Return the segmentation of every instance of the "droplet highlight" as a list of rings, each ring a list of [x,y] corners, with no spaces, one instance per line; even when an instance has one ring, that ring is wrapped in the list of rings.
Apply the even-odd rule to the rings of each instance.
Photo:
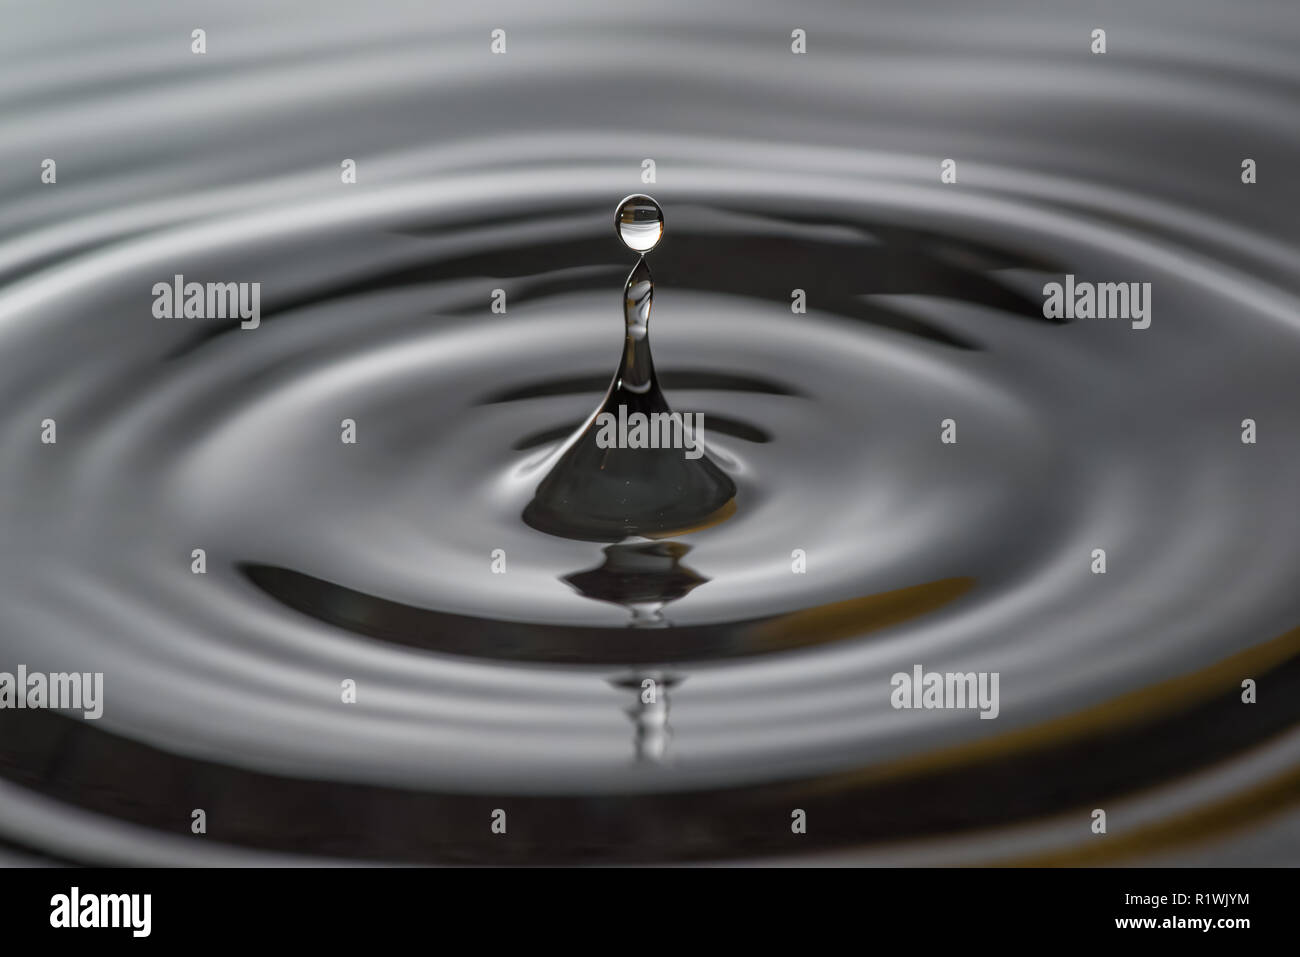
[[[664,233],[665,224],[662,209],[654,199],[644,194],[633,194],[622,200],[617,206],[615,216],[615,227],[620,240],[631,250],[643,254],[653,250],[659,243]]]

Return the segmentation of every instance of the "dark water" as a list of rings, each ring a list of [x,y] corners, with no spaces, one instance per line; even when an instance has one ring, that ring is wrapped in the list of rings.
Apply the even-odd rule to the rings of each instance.
[[[1280,3],[1228,22],[1211,3],[1075,6],[909,3],[867,14],[845,5],[706,12],[686,4],[621,16],[593,6],[427,15],[415,4],[329,12],[291,4],[273,21],[243,3],[182,15],[145,4],[122,20],[64,22],[55,5],[5,15],[0,227],[1,669],[104,671],[106,710],[98,722],[41,710],[0,712],[0,834],[15,857],[159,863],[342,859],[414,862],[700,861],[774,858],[929,863],[1190,860],[1295,863],[1300,742],[1300,574],[1297,191],[1300,14]],[[622,286],[634,259],[609,229],[614,202],[643,189],[663,203],[669,228],[654,253],[654,360],[667,402],[705,415],[708,457],[734,486],[734,513],[697,529],[655,539],[549,534],[521,518],[568,437],[598,405],[620,357]],[[913,668],[1000,673],[1000,717],[890,707],[890,675]],[[1042,287],[1064,278],[1152,283],[1152,322],[1044,320]],[[173,278],[262,283],[261,324],[153,317],[151,287]],[[646,677],[669,689],[656,705],[638,703]],[[1094,25],[1109,29],[1110,53],[1087,53]],[[192,57],[186,37],[206,25],[210,53]],[[508,55],[488,54],[489,29],[508,30]],[[1111,815],[1106,839],[1087,832],[1094,807]],[[39,184],[42,156],[58,158],[58,185]],[[792,27],[809,30],[809,54],[788,52]],[[508,810],[508,837],[488,832],[493,808]],[[189,835],[195,807],[208,810],[209,835]],[[938,182],[943,158],[958,159],[958,183]],[[358,160],[358,183],[339,183],[342,158]],[[808,834],[790,834],[791,809],[807,810]],[[58,420],[57,445],[38,442],[45,417]],[[1239,700],[1245,677],[1260,682],[1258,705]],[[1260,163],[1258,184],[1240,182],[1245,156]],[[207,575],[191,574],[191,549],[207,550]],[[1258,421],[1258,444],[1240,442],[1242,419]],[[791,314],[793,289],[807,290],[808,314]],[[357,704],[340,703],[341,680],[357,681]],[[1107,550],[1107,574],[1090,573],[1094,548]],[[641,183],[642,158],[656,159],[657,183]],[[356,421],[356,445],[340,442],[341,420]]]

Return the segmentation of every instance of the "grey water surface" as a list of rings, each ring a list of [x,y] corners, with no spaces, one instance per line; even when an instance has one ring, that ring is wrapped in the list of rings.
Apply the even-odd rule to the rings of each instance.
[[[1300,272],[1300,9],[1290,2],[670,3],[53,3],[0,5],[0,670],[104,672],[104,717],[28,709],[0,711],[0,842],[19,859],[115,863],[403,862],[1296,863],[1300,818]],[[670,536],[609,541],[547,533],[521,518],[566,440],[595,410],[621,357],[623,283],[636,259],[610,229],[616,202],[641,191],[662,203],[668,228],[652,254],[654,364],[668,403],[704,415],[708,459],[735,487],[734,512]],[[999,714],[892,707],[891,675],[929,670],[999,674]],[[1150,321],[1044,318],[1043,287],[1066,279],[1150,284]],[[153,289],[182,281],[260,283],[259,320],[157,317]],[[509,813],[508,840],[488,830],[494,808]],[[1104,840],[1088,829],[1094,807],[1109,812]],[[190,834],[191,809],[207,810],[209,834]],[[807,811],[808,833],[791,834],[792,810]],[[1241,703],[1242,680],[1257,681],[1258,703]]]

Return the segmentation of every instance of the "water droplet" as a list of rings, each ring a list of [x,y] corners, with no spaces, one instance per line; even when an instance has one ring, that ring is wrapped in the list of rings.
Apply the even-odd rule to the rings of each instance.
[[[664,234],[664,217],[659,204],[652,198],[643,194],[633,194],[623,199],[618,205],[615,215],[615,228],[622,242],[631,250],[643,254],[655,248]]]

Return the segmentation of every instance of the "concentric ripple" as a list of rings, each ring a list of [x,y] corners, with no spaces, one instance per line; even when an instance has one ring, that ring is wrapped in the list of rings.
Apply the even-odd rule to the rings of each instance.
[[[130,126],[138,109],[212,105],[211,151],[146,159],[138,190],[119,169],[138,140],[79,131],[52,197],[25,184],[0,218],[0,454],[3,458],[0,669],[104,671],[107,702],[101,721],[30,710],[0,719],[0,837],[58,858],[121,861],[271,861],[273,855],[421,862],[705,860],[838,852],[869,862],[1071,861],[1088,839],[1087,809],[1112,807],[1116,854],[1176,849],[1218,807],[1220,826],[1293,801],[1300,672],[1297,361],[1300,357],[1295,226],[1243,191],[1237,172],[1187,165],[1152,187],[1147,174],[1200,134],[1167,101],[1192,102],[1184,67],[1150,44],[1144,62],[1095,71],[1082,54],[1044,74],[1043,27],[923,44],[923,15],[896,13],[856,39],[887,47],[862,120],[852,33],[841,31],[798,73],[774,11],[735,34],[670,8],[663,27],[681,42],[615,59],[586,33],[530,32],[522,9],[505,64],[476,53],[477,22],[441,39],[448,57],[419,56],[395,10],[377,35],[350,37],[344,19],[305,34],[297,52],[234,32],[218,68],[169,86],[150,76],[93,94],[89,66],[16,118],[16,143],[35,143],[97,99]],[[661,541],[601,545],[542,534],[519,517],[563,441],[596,406],[618,358],[627,257],[608,229],[612,203],[633,190],[645,155],[654,156],[670,228],[655,252],[654,360],[672,407],[704,413],[709,456],[738,486],[729,520]],[[1296,69],[1255,49],[1203,104],[1294,157],[1296,132],[1265,123],[1277,87],[1297,87]],[[890,675],[914,667],[1000,673],[1000,716],[891,708]],[[1063,277],[1152,283],[1153,323],[1043,319],[1042,287]],[[262,323],[153,317],[150,288],[174,277],[262,283]],[[1056,116],[1027,118],[1008,103],[1097,110],[1065,133],[1101,141],[1157,108],[1164,139],[1062,157]],[[432,92],[440,106],[499,103],[516,119],[553,104],[550,124],[496,130],[473,115],[437,135],[412,129],[412,104]],[[615,123],[581,91],[592,76],[649,104],[637,130]],[[331,103],[323,63],[377,109],[363,119]],[[953,103],[900,114],[938,84],[960,84],[962,123]],[[188,835],[189,811],[202,805],[221,826],[202,842]],[[510,810],[511,841],[494,841],[485,824],[493,807]],[[335,163],[363,150],[356,186],[338,184]],[[668,689],[660,706],[638,703],[644,678]],[[817,825],[793,840],[788,815],[799,806]],[[1256,706],[1239,704],[1242,678],[1267,687]],[[705,132],[701,118],[730,106],[734,124]],[[958,156],[958,183],[939,183],[939,159]],[[310,173],[302,131],[315,130],[319,168]],[[676,68],[688,60],[704,72],[692,93]],[[173,80],[191,65],[165,57],[156,70]],[[58,420],[57,445],[38,443],[43,419]],[[1258,421],[1259,444],[1240,442],[1242,419]],[[801,135],[762,133],[782,115]],[[357,682],[357,704],[340,703],[342,680]],[[207,574],[191,573],[192,549],[206,550]],[[792,290],[806,290],[807,314],[791,313]],[[1089,569],[1096,548],[1109,556],[1105,576]],[[747,85],[741,109],[722,77]]]

